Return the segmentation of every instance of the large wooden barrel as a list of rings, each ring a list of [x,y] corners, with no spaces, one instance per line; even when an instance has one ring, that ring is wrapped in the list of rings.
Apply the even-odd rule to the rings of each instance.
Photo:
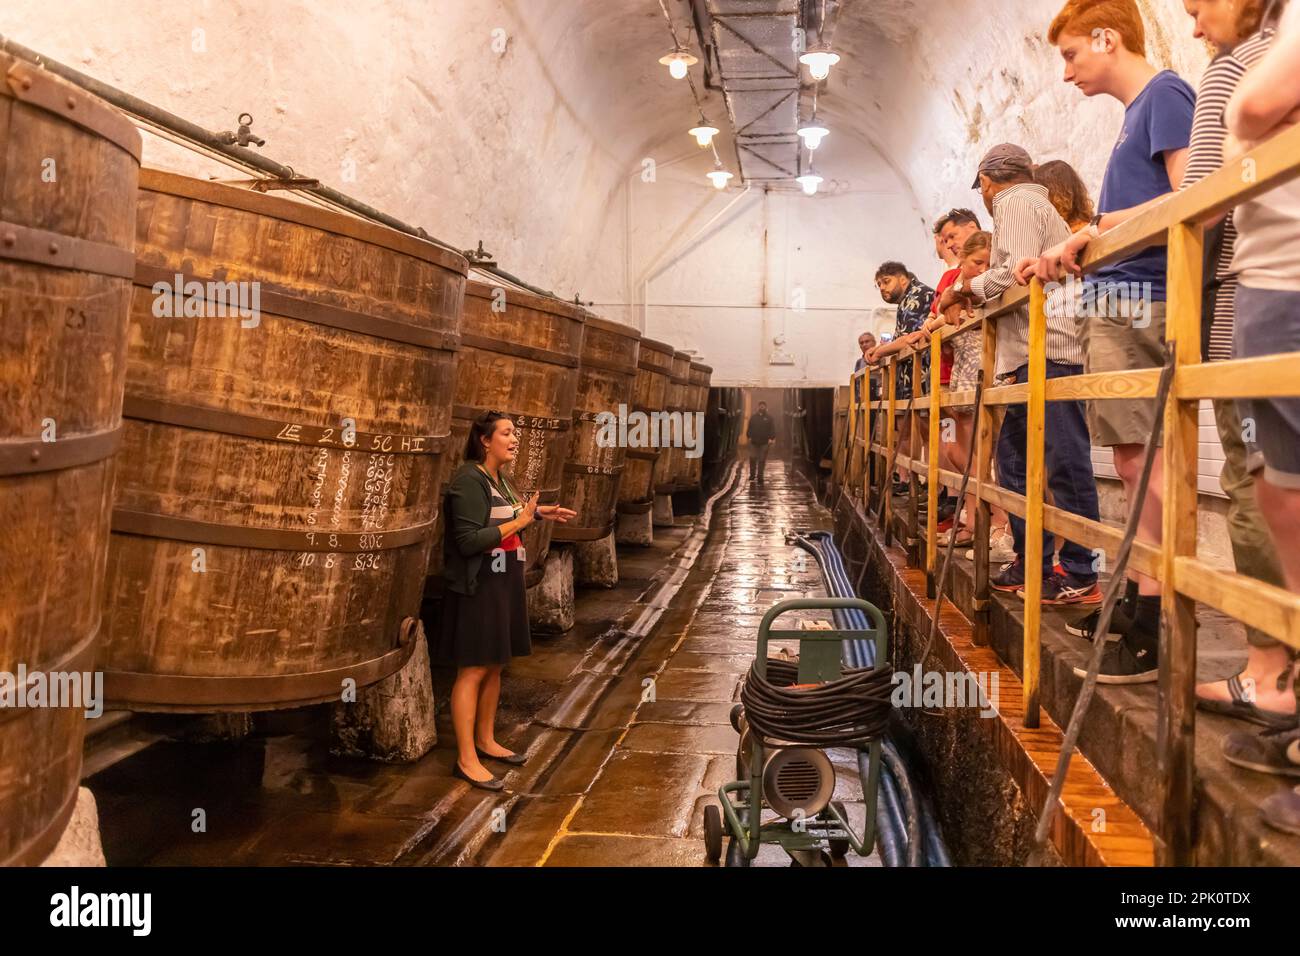
[[[520,450],[509,474],[521,494],[541,493],[541,504],[559,503],[565,463],[569,455],[584,326],[587,315],[579,306],[504,286],[471,279],[466,288],[461,355],[457,374],[453,414],[453,446],[457,463],[464,460],[468,432],[473,419],[489,409],[508,413],[520,432]],[[521,534],[526,554],[526,583],[530,588],[540,581],[555,522],[537,520]]]
[[[705,440],[703,460],[703,479],[711,486],[716,486],[724,469],[735,454],[735,433],[734,424],[736,417],[735,406],[739,400],[739,390],[728,387],[709,387],[705,420]]]
[[[640,347],[632,410],[648,416],[666,410],[674,353],[672,346],[643,337]],[[655,491],[655,478],[660,460],[666,450],[654,445],[629,447],[618,495],[618,509],[620,513],[643,514],[652,509]]]
[[[708,449],[703,447],[706,437],[703,423],[709,407],[709,390],[712,368],[700,362],[690,361],[685,403],[688,411],[683,414],[691,416],[692,421],[689,426],[693,439],[697,446],[691,456],[684,457],[684,473],[679,482],[679,490],[698,490],[702,484],[704,456]]]
[[[631,409],[642,333],[630,326],[589,316],[585,324],[569,461],[565,464],[561,501],[579,514],[566,524],[554,526],[553,539],[567,541],[589,541],[604,538],[613,532],[619,486],[627,455],[626,442],[602,423],[602,416],[612,416],[614,429]]]
[[[744,427],[744,397],[743,390],[739,388],[728,388],[727,393],[727,406],[730,422],[727,438],[727,457],[734,456],[738,451],[740,440]]]
[[[689,468],[685,447],[675,427],[673,436],[656,465],[655,478],[655,494],[670,494],[685,487]],[[690,382],[689,374],[691,361],[691,354],[683,351],[674,351],[667,393],[666,410],[676,417],[689,414],[688,397]]]
[[[141,138],[132,124],[108,105],[47,72],[0,53],[0,172],[0,529],[0,670],[16,681],[24,670],[33,692],[52,675],[90,674],[100,629],[112,488],[112,456],[120,437],[128,306],[131,293],[136,188]],[[16,699],[0,710],[0,865],[27,865],[41,862],[55,846],[74,808],[80,774],[86,706],[36,706],[24,693],[23,708]]]
[[[374,682],[397,670],[409,656],[427,570],[450,430],[450,399],[467,262],[457,254],[379,225],[295,201],[146,169],[138,197],[136,282],[131,311],[123,452],[117,474],[106,614],[110,621],[100,657],[109,698],[140,710],[202,711],[271,709],[339,699],[345,688]]]

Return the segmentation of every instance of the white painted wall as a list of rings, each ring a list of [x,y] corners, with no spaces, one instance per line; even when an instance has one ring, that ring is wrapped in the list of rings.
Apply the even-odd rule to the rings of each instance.
[[[685,131],[695,120],[689,92],[655,62],[670,43],[656,0],[151,0],[7,0],[0,8],[0,33],[212,129],[230,129],[240,111],[252,113],[267,154],[465,248],[482,239],[505,268],[568,299],[577,291],[610,318],[644,326],[649,335],[701,353],[722,385],[838,384],[856,357],[855,338],[881,305],[871,280],[883,259],[899,258],[930,283],[940,274],[926,225],[940,210],[979,201],[968,187],[980,153],[999,140],[1021,141],[1039,159],[1064,158],[1076,163],[1095,190],[1119,120],[1118,104],[1086,100],[1059,81],[1059,59],[1043,38],[1059,0],[855,0],[846,6],[834,39],[844,56],[821,100],[821,117],[833,131],[817,156],[831,196],[751,193],[702,233],[702,228],[742,190],[715,193],[704,178],[712,157],[696,151]],[[1206,60],[1178,0],[1142,0],[1152,29],[1152,58],[1195,79]],[[245,176],[150,137],[145,161],[197,175]],[[770,366],[772,337],[783,332],[794,366]],[[710,93],[705,106],[716,125],[726,126],[719,96]],[[639,177],[646,157],[657,163],[653,184]],[[496,29],[507,42],[503,53],[492,49]],[[805,310],[795,311],[796,289],[805,292]],[[668,0],[675,17],[684,11],[681,0]],[[720,150],[734,170],[730,146]]]

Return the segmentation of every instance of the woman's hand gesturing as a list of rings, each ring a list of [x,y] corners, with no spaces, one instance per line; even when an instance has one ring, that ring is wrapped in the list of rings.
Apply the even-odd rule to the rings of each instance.
[[[539,506],[536,510],[539,517],[545,520],[554,521],[558,523],[565,523],[569,520],[577,515],[577,512],[558,505],[553,505]]]
[[[521,530],[534,522],[538,518],[540,491],[530,496],[526,501],[516,518]]]

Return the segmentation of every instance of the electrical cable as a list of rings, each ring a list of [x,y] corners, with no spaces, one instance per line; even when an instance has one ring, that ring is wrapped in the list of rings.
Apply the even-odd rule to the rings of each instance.
[[[759,673],[759,661],[754,662],[742,686],[741,697],[746,720],[767,746],[778,748],[802,746],[821,748],[846,747],[864,747],[884,736],[892,711],[893,669],[887,662],[872,668],[847,668],[839,679],[808,686],[798,684],[798,662],[780,658],[767,658],[765,675]]]

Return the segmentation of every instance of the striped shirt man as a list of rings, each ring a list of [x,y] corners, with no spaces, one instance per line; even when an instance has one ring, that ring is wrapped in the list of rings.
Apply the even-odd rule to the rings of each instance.
[[[993,247],[988,271],[972,280],[970,289],[978,303],[996,299],[1015,285],[1014,268],[1022,258],[1040,256],[1044,251],[1069,238],[1070,229],[1052,204],[1046,187],[1033,183],[1019,183],[1003,190],[993,197]],[[998,320],[995,377],[1005,376],[1028,362],[1029,307],[1024,306]],[[1047,360],[1062,364],[1083,366],[1083,351],[1077,336],[1074,312],[1066,308],[1050,308],[1047,322]]]

